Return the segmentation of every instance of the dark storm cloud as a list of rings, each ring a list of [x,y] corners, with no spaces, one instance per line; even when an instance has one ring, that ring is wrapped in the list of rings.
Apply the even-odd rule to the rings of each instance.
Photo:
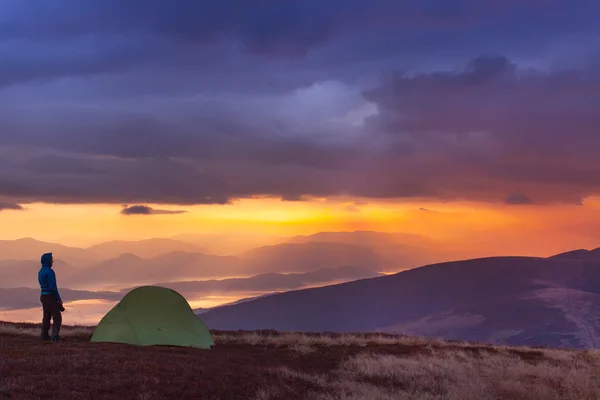
[[[589,195],[600,192],[600,168],[596,160],[600,145],[599,27],[595,19],[600,7],[596,1],[490,1],[472,0],[424,1],[371,0],[246,1],[70,0],[8,1],[0,5],[0,195],[14,202],[106,202],[116,204],[227,204],[238,198],[265,195],[300,201],[311,196],[351,195],[369,198],[407,197],[452,200],[510,201],[507,193],[526,193],[539,204],[557,201],[578,204]]]
[[[546,73],[537,71],[519,70],[516,65],[503,56],[477,57],[467,64],[463,71],[446,73],[442,72],[412,76],[397,74],[379,87],[365,94],[368,99],[377,103],[381,115],[372,121],[379,129],[393,133],[409,132],[413,135],[424,135],[440,132],[450,135],[463,135],[471,133],[489,133],[498,144],[511,150],[518,148],[525,151],[535,150],[542,153],[564,152],[564,145],[573,150],[585,150],[600,144],[596,128],[600,122],[600,75],[591,72],[565,71]]]
[[[41,156],[28,160],[26,164],[28,168],[35,172],[46,174],[63,174],[64,176],[75,175],[84,175],[97,174],[101,173],[99,169],[95,168],[88,164],[83,160],[74,158],[64,157],[53,155],[41,155]]]
[[[339,141],[320,140],[318,135],[285,136],[260,113],[248,119],[261,130],[248,129],[243,123],[245,115],[227,120],[225,111],[215,113],[217,119],[183,117],[175,121],[130,115],[101,118],[93,113],[73,114],[57,123],[41,118],[20,124],[31,127],[19,136],[0,136],[0,145],[26,147],[32,143],[66,153],[53,159],[43,155],[8,153],[3,161],[8,164],[0,173],[0,184],[4,195],[18,199],[69,202],[111,202],[195,204],[214,203],[225,204],[236,198],[257,195],[279,196],[285,199],[301,199],[305,196],[354,195],[364,197],[411,197],[422,198],[496,200],[509,190],[526,189],[542,203],[556,201],[575,203],[598,190],[598,168],[595,161],[598,140],[594,134],[600,101],[596,78],[580,73],[537,73],[520,76],[515,66],[504,57],[474,59],[462,71],[408,76],[398,75],[364,95],[378,106],[379,114],[371,117],[361,137]]]
[[[186,213],[188,211],[182,210],[165,210],[155,209],[149,206],[143,205],[135,205],[131,206],[124,206],[120,212],[123,215],[173,215]]]
[[[175,2],[163,0],[44,0],[30,1],[8,0],[0,8],[0,52],[4,52],[0,85],[24,80],[128,71],[135,67],[167,66],[192,67],[201,71],[220,70],[227,63],[239,69],[241,63],[252,64],[254,57],[239,58],[246,54],[280,60],[303,59],[311,50],[326,49],[319,57],[335,54],[334,58],[368,62],[361,54],[388,59],[392,56],[418,52],[422,49],[429,53],[434,50],[445,51],[451,44],[460,53],[467,47],[500,51],[510,48],[539,46],[545,39],[558,37],[587,29],[598,32],[595,16],[599,7],[595,2],[586,0],[569,3],[557,0],[524,2],[515,0],[501,2],[472,0],[415,1],[405,0],[325,0],[295,1],[261,0],[250,2],[242,0],[227,0],[216,2],[187,0]],[[213,53],[215,43],[228,43],[231,51],[240,51],[238,55]],[[301,64],[293,64],[294,69],[304,69]],[[215,54],[223,61],[214,63]],[[268,69],[277,68],[267,64]]]
[[[2,6],[5,17],[0,31],[4,37],[19,36],[30,38],[43,38],[52,37],[61,39],[94,33],[114,33],[123,34],[138,32],[170,36],[185,41],[198,41],[213,40],[223,35],[234,35],[251,48],[262,51],[284,44],[283,52],[295,47],[302,49],[323,41],[334,32],[356,25],[371,25],[375,22],[383,23],[404,22],[413,25],[423,18],[430,23],[440,21],[449,23],[462,21],[477,14],[477,1],[418,2],[381,0],[372,1],[336,0],[282,2],[275,0],[258,0],[251,3],[241,0],[227,0],[216,2],[186,0],[175,3],[162,0],[95,0],[84,2],[73,0],[40,0],[24,3],[13,0]]]

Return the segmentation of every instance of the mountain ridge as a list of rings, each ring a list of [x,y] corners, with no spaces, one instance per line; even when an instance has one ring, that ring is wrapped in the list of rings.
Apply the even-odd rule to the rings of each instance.
[[[223,307],[203,313],[203,319],[211,329],[271,329],[281,331],[321,331],[342,332],[375,331],[431,335],[449,339],[487,341],[510,344],[535,345],[548,342],[558,346],[593,347],[600,344],[600,327],[594,316],[600,311],[600,264],[584,260],[570,259],[564,260],[540,257],[500,256],[433,264],[389,275],[317,288],[295,290],[238,305]],[[566,306],[568,298],[572,306]]]

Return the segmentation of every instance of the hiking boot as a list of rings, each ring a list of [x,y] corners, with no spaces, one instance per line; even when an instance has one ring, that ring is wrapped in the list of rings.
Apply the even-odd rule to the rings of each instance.
[[[56,336],[52,337],[52,342],[54,343],[58,343],[60,341],[60,337],[59,336]]]

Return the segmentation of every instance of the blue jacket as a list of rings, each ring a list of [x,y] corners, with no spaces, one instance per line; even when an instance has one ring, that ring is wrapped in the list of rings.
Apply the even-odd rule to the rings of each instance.
[[[50,294],[54,294],[59,301],[61,298],[57,286],[56,277],[55,273],[51,266],[50,260],[52,259],[52,253],[47,253],[42,256],[41,260],[42,266],[38,274],[38,280],[41,290],[42,295]]]

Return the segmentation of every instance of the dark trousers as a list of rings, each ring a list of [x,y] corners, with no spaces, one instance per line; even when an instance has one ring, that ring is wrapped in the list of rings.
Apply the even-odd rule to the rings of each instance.
[[[44,294],[46,295],[41,295],[40,300],[42,304],[43,312],[41,335],[41,339],[49,339],[50,319],[52,318],[53,322],[52,331],[52,337],[56,339],[59,335],[60,329],[62,322],[62,316],[60,308],[60,305],[56,296],[51,294]]]

